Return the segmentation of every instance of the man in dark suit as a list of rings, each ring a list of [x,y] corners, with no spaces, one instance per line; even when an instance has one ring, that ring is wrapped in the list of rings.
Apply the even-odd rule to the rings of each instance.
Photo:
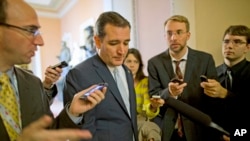
[[[90,139],[92,136],[90,132],[86,130],[76,129],[66,128],[68,129],[60,129],[54,130],[48,129],[52,122],[53,121],[52,118],[47,115],[44,116],[33,122],[23,129],[21,134],[20,135],[17,139],[17,141],[66,141],[68,140],[73,141],[83,139]]]
[[[43,81],[42,81],[44,89],[45,89],[45,92],[49,100],[49,104],[51,105],[53,103],[54,99],[56,96],[58,92],[58,89],[56,84],[55,86],[56,80],[57,82],[60,77],[62,72],[62,68],[58,67],[57,67],[53,69],[52,66],[50,66],[46,68],[45,73],[45,77]],[[24,68],[27,72],[29,72],[33,74],[33,71],[28,69]]]
[[[149,84],[149,91],[150,95],[159,95],[165,100],[167,96],[171,96],[188,104],[206,113],[207,108],[206,108],[209,97],[203,94],[203,90],[200,86],[200,75],[205,75],[210,78],[216,78],[216,73],[215,64],[213,58],[210,54],[192,49],[187,46],[187,42],[190,37],[189,27],[189,23],[187,18],[183,16],[179,15],[175,15],[167,19],[165,23],[164,22],[165,36],[166,40],[169,46],[167,50],[159,54],[152,58],[148,62]],[[202,126],[196,123],[181,115],[176,111],[171,108],[167,107],[167,100],[166,103],[161,109],[160,114],[153,120],[157,123],[162,127],[162,139],[165,141],[204,141],[203,135],[204,135]],[[171,82],[171,80],[177,76],[183,83]],[[180,61],[178,69],[175,61]],[[179,68],[180,72],[177,72]],[[181,78],[179,75],[181,72]]]
[[[37,120],[43,115],[47,114],[53,117],[49,107],[48,98],[45,93],[43,85],[40,79],[27,71],[16,67],[14,65],[27,64],[31,62],[31,57],[33,57],[38,46],[43,46],[44,43],[39,31],[40,27],[36,13],[34,9],[22,0],[1,0],[0,5],[0,77],[0,139],[4,141],[16,140],[21,131],[31,123]],[[78,124],[81,124],[82,114],[92,108],[104,98],[102,91],[96,91],[88,98],[89,102],[84,101],[79,98],[87,90],[77,93],[72,102],[67,105],[53,122],[50,128],[79,128]],[[11,98],[9,97],[12,96],[12,102],[7,103],[6,101]],[[12,108],[7,105],[12,105],[13,101],[14,103]]]
[[[223,38],[222,48],[222,52],[224,59],[224,63],[218,66],[217,70],[219,81],[208,79],[208,82],[204,82],[200,85],[204,88],[205,94],[211,97],[215,98],[217,104],[214,104],[215,107],[210,107],[214,109],[212,117],[214,120],[216,122],[231,133],[231,139],[233,140],[248,141],[250,137],[249,138],[249,133],[250,129],[248,124],[250,119],[249,112],[249,94],[250,66],[250,62],[246,59],[246,55],[250,49],[250,30],[247,26],[241,25],[232,25],[227,28],[224,33]],[[237,129],[246,129],[247,133],[241,135],[237,134]]]
[[[97,50],[97,54],[77,65],[77,66],[70,70],[66,77],[66,83],[64,89],[64,104],[68,103],[73,98],[75,93],[94,84],[102,83],[103,82],[108,83],[108,88],[105,99],[97,106],[95,108],[84,115],[84,125],[82,128],[90,130],[93,135],[93,141],[137,141],[136,104],[136,99],[134,90],[132,74],[123,64],[124,59],[128,51],[130,38],[130,24],[126,19],[116,12],[103,12],[96,21],[95,27],[96,31],[95,32],[94,39]],[[114,70],[118,69],[122,80],[116,83]],[[123,92],[119,87],[119,83],[123,83],[125,88]]]

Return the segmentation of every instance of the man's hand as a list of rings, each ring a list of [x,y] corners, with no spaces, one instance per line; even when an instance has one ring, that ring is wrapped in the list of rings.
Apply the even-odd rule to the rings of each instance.
[[[48,116],[43,116],[38,120],[32,123],[28,126],[24,128],[21,134],[18,138],[17,141],[66,141],[68,140],[73,141],[77,141],[81,139],[88,139],[92,138],[92,136],[90,132],[86,130],[74,129],[66,129],[50,130],[45,128],[49,127],[52,123],[52,118]]]
[[[84,90],[79,92],[80,93],[75,94],[69,108],[69,113],[77,117],[78,116],[91,109],[92,109],[98,104],[105,98],[105,94],[107,90],[107,87],[105,87],[101,90],[103,91],[97,90],[96,90],[90,94],[87,98],[87,100],[84,100],[80,98],[83,95],[89,90],[92,88],[96,87],[95,86],[91,86],[90,88]]]
[[[223,140],[226,141],[230,141],[230,137],[229,137],[225,135],[223,135]]]
[[[168,85],[169,93],[170,91],[171,96],[175,97],[181,94],[186,86],[187,86],[187,83],[183,82],[185,83],[179,84],[178,82],[174,83],[176,82],[170,82]]]
[[[156,112],[159,107],[163,106],[165,102],[164,99],[160,98],[150,98],[151,106],[150,106],[152,111],[155,112]]]
[[[218,98],[225,98],[227,95],[227,89],[224,88],[224,86],[223,88],[219,82],[213,79],[208,79],[208,82],[201,82],[200,86],[203,88],[204,88],[204,93],[209,96],[211,97]]]
[[[49,68],[46,68],[45,75],[45,80],[44,78],[43,84],[44,88],[49,89],[50,89],[53,84],[60,78],[62,71],[62,69],[58,67],[54,69],[50,68],[52,67],[47,67]]]

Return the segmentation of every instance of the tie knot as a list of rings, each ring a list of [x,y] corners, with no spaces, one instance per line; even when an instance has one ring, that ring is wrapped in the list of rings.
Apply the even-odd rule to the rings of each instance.
[[[113,74],[115,76],[113,76],[116,82],[117,82],[117,77],[119,77],[119,72],[117,66],[115,69],[114,67]]]
[[[119,75],[119,69],[116,67],[113,71],[114,76],[117,77],[115,76]]]
[[[183,59],[179,60],[174,60],[173,62],[178,66],[182,60],[183,61],[185,60]]]
[[[3,83],[9,82],[9,76],[5,73],[3,73],[0,77],[0,81],[1,85]]]
[[[180,61],[176,61],[175,59],[174,63],[178,66],[180,63]]]
[[[226,70],[225,74],[228,75],[232,75],[232,71],[231,68],[228,67]]]
[[[182,74],[180,66],[179,67],[180,62],[184,60],[185,59],[181,59],[181,60],[176,61],[178,60],[174,60],[174,62],[176,65],[175,71],[177,79],[178,78],[179,79],[183,79],[183,74]]]
[[[113,73],[116,74],[118,73],[118,68],[114,68]]]

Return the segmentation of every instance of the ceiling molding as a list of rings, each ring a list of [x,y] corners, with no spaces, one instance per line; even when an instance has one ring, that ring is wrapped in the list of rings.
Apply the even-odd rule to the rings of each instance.
[[[39,17],[40,16],[54,18],[60,18],[64,16],[76,3],[79,0],[24,0],[27,2],[35,9]]]

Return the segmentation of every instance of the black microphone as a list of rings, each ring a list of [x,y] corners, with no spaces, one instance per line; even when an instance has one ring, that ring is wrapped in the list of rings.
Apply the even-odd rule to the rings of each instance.
[[[166,100],[166,104],[170,107],[176,110],[181,114],[185,116],[191,120],[199,123],[206,126],[214,128],[228,136],[230,136],[230,133],[222,128],[222,127],[213,122],[210,116],[195,108],[179,100],[172,98],[174,97],[167,96]]]

